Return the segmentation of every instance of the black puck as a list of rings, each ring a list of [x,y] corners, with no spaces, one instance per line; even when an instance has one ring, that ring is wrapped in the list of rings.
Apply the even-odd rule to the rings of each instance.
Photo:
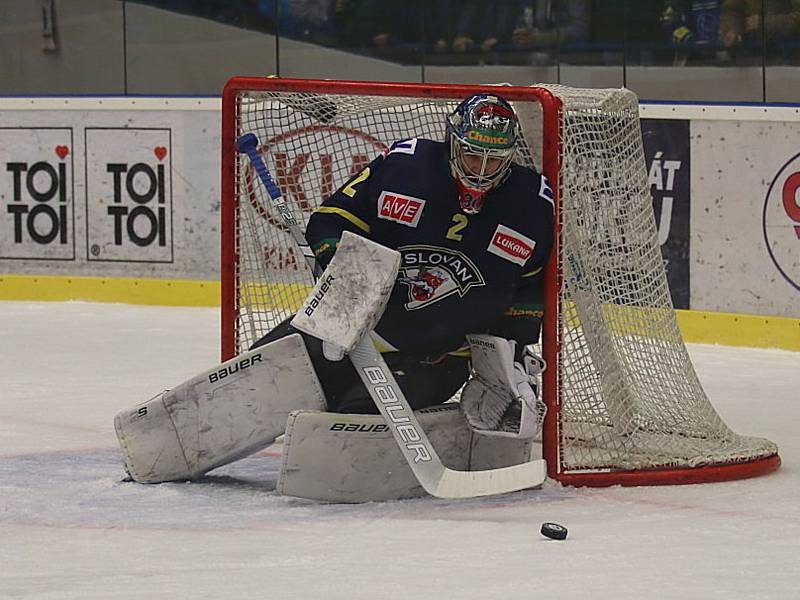
[[[568,531],[567,528],[559,524],[551,522],[546,522],[541,525],[541,534],[549,538],[557,540],[564,540],[567,536]]]

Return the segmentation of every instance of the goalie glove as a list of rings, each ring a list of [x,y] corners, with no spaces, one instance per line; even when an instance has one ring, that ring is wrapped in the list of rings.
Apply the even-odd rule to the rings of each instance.
[[[517,438],[532,438],[539,434],[546,411],[545,404],[538,398],[539,376],[546,367],[545,361],[525,347],[522,363],[514,361],[516,342],[490,335],[471,335],[466,337],[471,349],[473,373],[462,394],[461,407],[467,421],[473,430],[481,434]]]

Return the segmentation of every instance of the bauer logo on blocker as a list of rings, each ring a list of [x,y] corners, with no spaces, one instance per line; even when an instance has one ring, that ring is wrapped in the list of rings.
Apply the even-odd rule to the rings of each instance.
[[[20,258],[54,260],[75,260],[73,182],[73,137],[71,128],[0,128],[0,258]]]
[[[171,181],[172,159],[171,131],[167,129],[103,129],[86,128],[87,177],[87,260],[142,262],[173,262],[172,233],[172,188]]]

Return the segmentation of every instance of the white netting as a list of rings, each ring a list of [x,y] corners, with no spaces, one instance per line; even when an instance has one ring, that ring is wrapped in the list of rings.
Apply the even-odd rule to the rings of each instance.
[[[767,440],[736,435],[726,426],[707,399],[688,356],[676,322],[659,246],[644,162],[636,96],[626,90],[580,90],[558,86],[545,86],[562,100],[561,130],[562,164],[560,178],[562,241],[560,267],[563,277],[560,304],[559,336],[563,347],[558,360],[561,402],[560,454],[561,472],[698,466],[749,461],[777,453],[776,445]],[[263,156],[298,221],[303,225],[318,203],[393,141],[410,136],[443,139],[445,116],[459,100],[251,91],[237,95],[237,134],[257,133]],[[236,247],[238,253],[237,298],[236,350],[240,351],[293,313],[310,288],[311,276],[245,159],[240,158],[236,166],[238,197],[226,201],[238,203]],[[515,159],[522,164],[541,164],[541,108],[534,102],[516,104],[527,140]]]
[[[579,90],[558,86],[546,86],[561,99],[563,106],[562,136],[563,164],[561,177],[563,245],[562,257],[563,283],[561,303],[563,430],[565,461],[573,469],[600,467],[627,468],[693,466],[744,460],[776,453],[778,448],[768,440],[739,436],[727,427],[706,397],[684,345],[674,313],[658,239],[645,166],[637,101],[633,93],[616,90]]]

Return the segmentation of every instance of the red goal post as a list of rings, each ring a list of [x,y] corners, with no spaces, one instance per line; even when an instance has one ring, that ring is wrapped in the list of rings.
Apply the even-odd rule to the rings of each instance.
[[[292,313],[307,292],[311,279],[247,163],[236,153],[235,140],[244,133],[256,133],[260,151],[301,227],[321,200],[394,140],[413,136],[443,139],[445,116],[462,98],[480,91],[498,92],[516,106],[526,138],[515,160],[537,167],[554,183],[556,242],[547,268],[541,350],[549,366],[543,377],[543,395],[549,408],[541,442],[550,477],[571,485],[643,485],[708,482],[749,477],[773,471],[781,463],[772,441],[737,435],[724,424],[701,388],[677,327],[660,253],[644,163],[636,96],[627,90],[584,90],[559,86],[501,86],[442,85],[264,78],[233,78],[222,93],[222,359],[233,357]]]

